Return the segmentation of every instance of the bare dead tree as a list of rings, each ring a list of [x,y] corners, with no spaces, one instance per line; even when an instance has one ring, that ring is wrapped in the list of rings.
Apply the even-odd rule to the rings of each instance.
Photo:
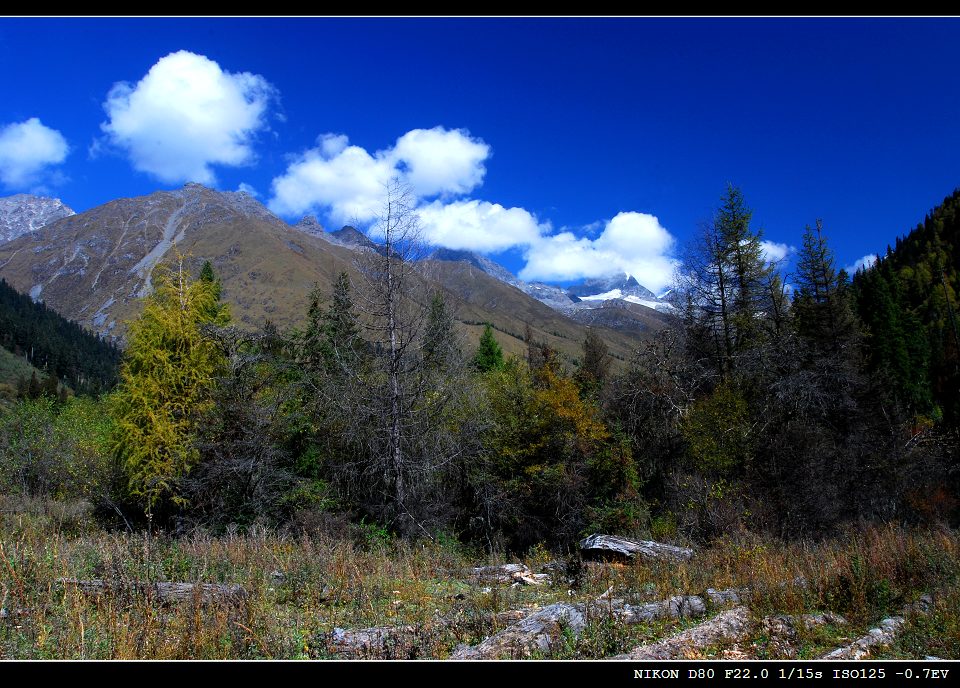
[[[479,432],[469,432],[479,414],[463,411],[463,404],[472,403],[462,343],[442,293],[424,277],[419,259],[423,256],[418,215],[409,189],[397,180],[387,186],[380,214],[368,232],[379,245],[359,252],[354,262],[357,278],[353,283],[343,274],[325,308],[319,295],[315,295],[301,361],[312,372],[305,377],[313,400],[313,412],[323,428],[319,440],[327,442],[327,466],[343,497],[401,533],[426,535],[451,519],[465,456],[478,450]]]
[[[408,187],[397,179],[387,187],[383,205],[371,232],[382,239],[382,250],[365,252],[358,265],[363,281],[361,292],[361,309],[370,317],[364,322],[368,337],[379,354],[386,380],[387,459],[384,472],[396,507],[401,514],[406,513],[408,465],[404,450],[404,418],[410,390],[405,389],[411,360],[409,349],[420,333],[423,318],[419,308],[411,308],[412,265],[421,252],[419,219],[414,206],[415,201]]]

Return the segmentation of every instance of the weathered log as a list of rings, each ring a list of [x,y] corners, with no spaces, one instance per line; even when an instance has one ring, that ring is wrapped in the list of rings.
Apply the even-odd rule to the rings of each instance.
[[[600,615],[609,614],[627,624],[643,623],[663,618],[683,618],[701,615],[706,612],[706,604],[700,596],[676,596],[663,600],[641,605],[630,605],[619,599],[611,600],[598,599],[598,603],[588,608],[581,604],[570,604],[562,603],[551,605],[531,614],[522,620],[491,636],[475,647],[459,646],[450,658],[455,659],[487,659],[508,658],[528,656],[534,651],[547,652],[564,628],[576,638],[585,627],[587,615]]]
[[[563,603],[558,603],[545,607],[522,620],[491,636],[475,647],[459,646],[451,656],[451,659],[494,659],[527,657],[536,652],[547,652],[566,628],[576,637],[582,631],[586,624],[582,606]]]
[[[499,565],[486,566],[469,569],[469,576],[477,581],[502,583],[507,584],[515,583],[538,586],[551,583],[548,574],[534,574],[527,566],[520,564],[503,564]]]
[[[618,605],[614,602],[613,611],[614,615],[627,624],[639,624],[663,618],[684,618],[702,615],[706,613],[706,605],[703,599],[697,596],[675,596],[667,599],[640,605],[632,605],[626,604]]]
[[[679,561],[689,560],[693,555],[693,550],[686,548],[649,541],[634,541],[614,536],[598,534],[592,534],[580,542],[580,548],[585,557],[614,557],[624,559],[631,559],[638,555],[644,557],[655,559],[667,559]]]
[[[825,660],[855,660],[862,659],[870,655],[874,647],[890,645],[906,621],[900,616],[895,616],[884,619],[877,628],[870,629],[867,634],[847,646],[835,649],[821,658]]]
[[[86,580],[65,578],[60,578],[56,581],[65,587],[71,586],[86,594],[96,595],[129,591],[154,597],[163,603],[172,603],[196,600],[204,604],[216,602],[236,602],[246,596],[246,591],[238,584],[191,583],[179,582],[159,582],[125,581],[110,582],[99,579],[90,579]]]
[[[712,588],[708,588],[704,594],[710,600],[712,604],[717,605],[732,603],[733,604],[740,604],[748,598],[750,592],[745,588],[735,588],[720,590],[716,590]]]
[[[795,638],[800,630],[811,630],[818,627],[829,624],[836,626],[847,625],[847,621],[842,615],[831,612],[794,615],[784,615],[768,616],[763,619],[763,627],[771,637]]]
[[[653,643],[642,645],[624,654],[611,658],[618,660],[659,660],[683,658],[696,653],[697,649],[721,642],[741,639],[747,635],[751,627],[749,611],[746,607],[739,607],[723,612],[704,622],[672,636]]]
[[[871,655],[874,648],[892,644],[898,634],[905,624],[904,615],[915,614],[927,614],[933,609],[933,599],[928,595],[924,595],[915,603],[907,605],[902,611],[904,616],[895,616],[884,618],[878,627],[870,629],[867,634],[859,638],[848,645],[834,650],[824,655],[821,659],[826,660],[857,660],[867,658]]]

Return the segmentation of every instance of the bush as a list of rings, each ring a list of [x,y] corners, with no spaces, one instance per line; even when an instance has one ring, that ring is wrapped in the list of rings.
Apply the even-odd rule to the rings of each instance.
[[[26,496],[42,496],[57,499],[86,498],[94,501],[108,493],[114,473],[109,447],[111,423],[102,403],[85,397],[74,397],[61,406],[49,397],[22,401],[0,415],[0,490]]]

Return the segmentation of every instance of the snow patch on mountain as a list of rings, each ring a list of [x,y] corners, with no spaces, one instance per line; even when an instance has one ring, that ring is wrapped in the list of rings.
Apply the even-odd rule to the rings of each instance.
[[[503,267],[486,257],[471,251],[438,248],[429,255],[427,259],[465,262],[499,280],[517,288],[554,309],[569,315],[578,311],[603,307],[606,301],[619,300],[644,306],[662,312],[670,312],[675,309],[671,304],[663,301],[629,274],[623,273],[610,277],[587,279],[566,289],[538,282],[529,283],[519,279]]]

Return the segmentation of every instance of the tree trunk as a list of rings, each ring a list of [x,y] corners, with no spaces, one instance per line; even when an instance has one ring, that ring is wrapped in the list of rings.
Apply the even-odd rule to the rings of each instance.
[[[142,594],[154,596],[163,603],[171,603],[189,601],[195,599],[203,604],[218,602],[234,602],[243,599],[247,592],[238,584],[189,583],[181,582],[160,582],[152,583],[137,581],[110,582],[100,579],[92,579],[86,580],[66,578],[58,578],[57,582],[65,587],[71,586],[84,593],[95,595],[132,591]]]
[[[692,549],[663,544],[651,541],[633,541],[614,536],[598,534],[593,534],[580,542],[580,548],[584,555],[601,558],[607,556],[631,559],[638,555],[649,558],[658,559],[671,559],[681,561],[690,559],[693,555]]]

